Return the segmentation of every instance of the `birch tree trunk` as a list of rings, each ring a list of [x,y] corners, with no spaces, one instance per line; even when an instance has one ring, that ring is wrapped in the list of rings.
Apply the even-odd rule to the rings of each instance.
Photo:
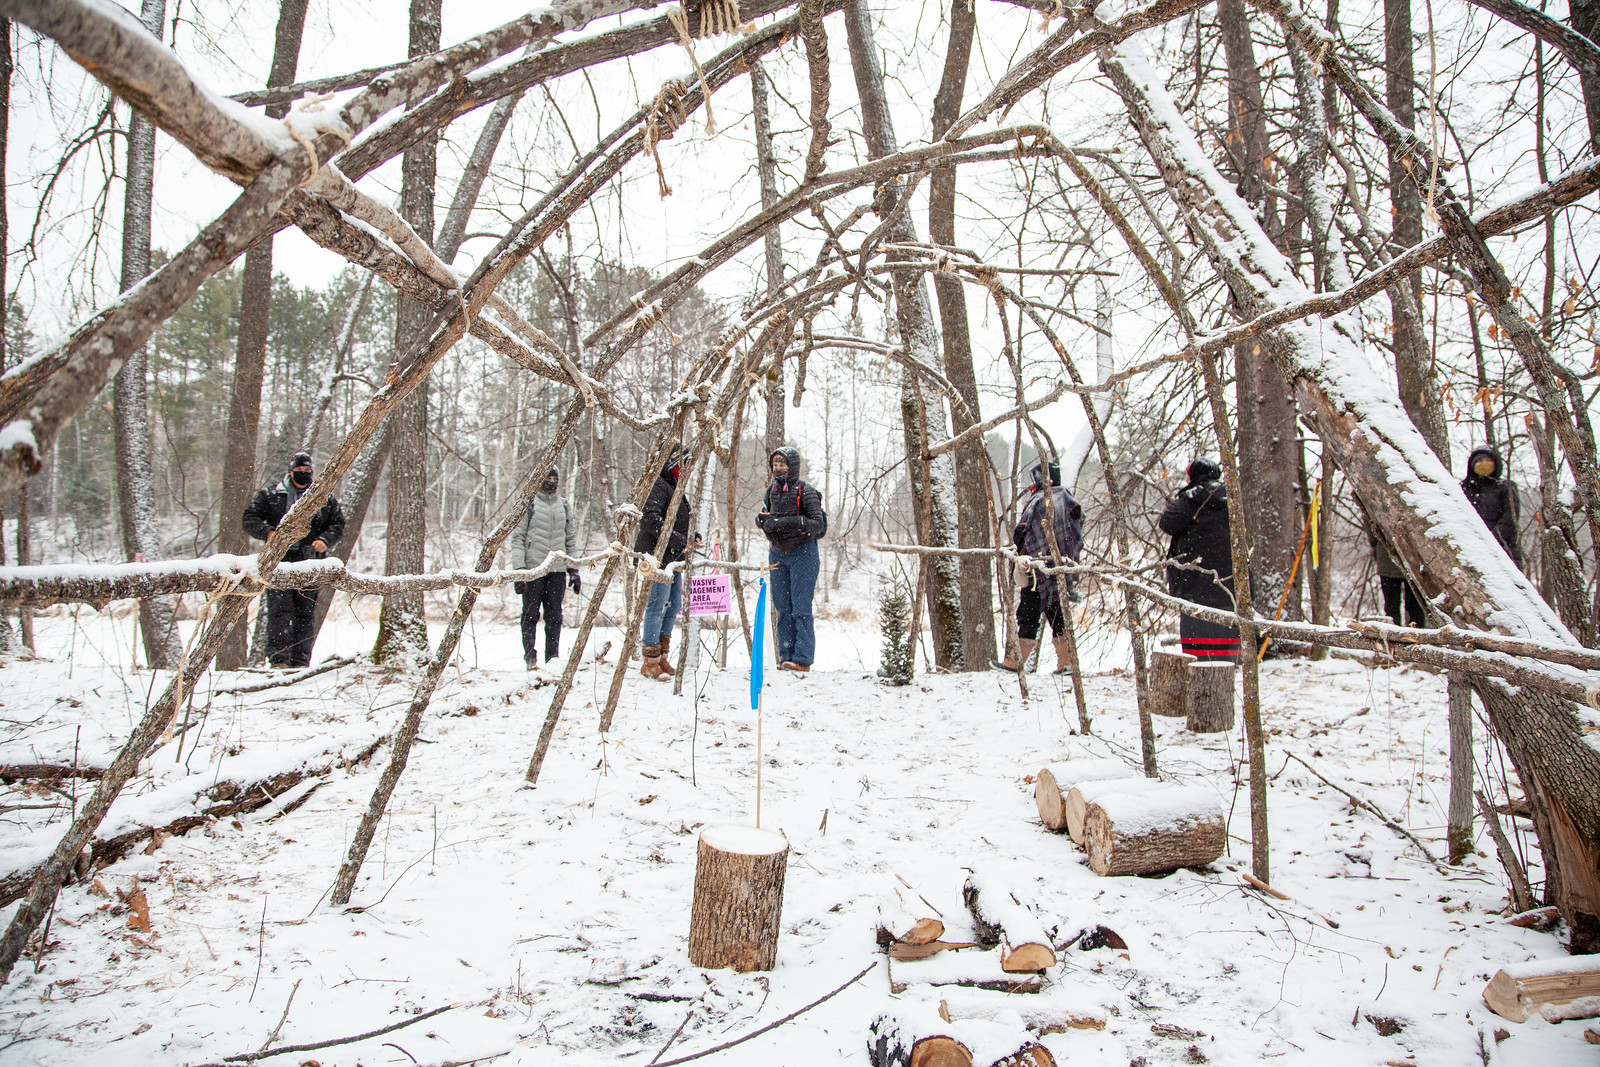
[[[925,458],[934,438],[944,438],[942,406],[920,404],[911,370],[904,369],[901,381],[901,410],[905,437],[906,475],[920,543],[931,547],[955,547],[955,523],[950,501],[953,471],[947,456],[928,463]],[[852,66],[862,109],[862,124],[870,158],[875,159],[898,151],[873,37],[871,14],[860,0],[843,11]],[[959,573],[953,557],[939,556],[927,561],[929,623],[935,667],[948,671],[962,669]],[[938,364],[940,341],[921,271],[903,271],[892,276],[896,318],[902,343],[910,357],[930,367]],[[885,188],[885,213],[898,211],[889,236],[893,242],[915,244],[922,243],[907,209],[898,200],[907,194],[903,179],[896,179]]]
[[[982,420],[973,359],[964,283],[954,278],[935,273],[934,284],[943,342],[943,371],[961,400],[951,404],[951,431],[956,435]],[[976,556],[964,556],[959,559],[960,618],[964,671],[986,671],[995,651],[992,561]],[[990,528],[987,492],[988,467],[981,435],[954,450],[957,538],[960,548],[989,547],[995,534]],[[932,140],[940,141],[960,114],[975,32],[976,6],[968,0],[950,0],[950,30],[942,79],[932,109]],[[936,168],[931,177],[928,217],[929,237],[934,244],[955,245],[956,167]]]
[[[147,396],[147,349],[140,345],[116,374],[114,385],[114,416],[118,501],[124,549],[129,560],[156,559],[160,554],[154,507],[154,480]],[[155,140],[155,128],[137,113],[130,115],[122,245],[121,288],[125,292],[149,274]],[[147,665],[154,669],[165,669],[175,665],[181,653],[177,637],[174,606],[170,600],[151,598],[139,601],[139,621]],[[139,18],[154,36],[161,36],[165,7],[165,0],[144,0]]]
[[[240,519],[256,488],[257,446],[263,374],[270,320],[273,238],[271,233],[246,253],[241,282],[238,341],[226,433],[226,454],[223,462],[218,544],[223,553],[246,554],[252,551],[250,538],[244,531]],[[303,35],[307,0],[282,0],[267,89],[293,84]],[[216,668],[231,671],[245,665],[248,633],[242,625],[229,634],[218,654]],[[269,104],[264,111],[269,118],[281,119],[288,113],[288,102]]]
[[[388,488],[385,574],[420,573],[424,568],[427,500],[428,382],[424,381],[403,404],[393,420]],[[384,598],[378,628],[373,662],[423,664],[429,656],[423,593],[407,593]],[[432,132],[403,154],[400,214],[422,240],[432,245],[435,230],[434,207],[437,166],[437,132]],[[442,0],[411,0],[409,56],[413,58],[439,50]],[[401,294],[397,300],[393,358],[398,362],[414,344],[422,340],[434,313],[426,305]]]

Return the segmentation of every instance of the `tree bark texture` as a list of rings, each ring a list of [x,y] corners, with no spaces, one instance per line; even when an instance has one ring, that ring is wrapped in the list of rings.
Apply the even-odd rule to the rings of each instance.
[[[705,968],[731,968],[738,972],[768,971],[775,965],[788,853],[787,843],[778,835],[742,827],[719,827],[700,835],[688,943],[688,957],[694,966]],[[755,854],[730,850],[707,841],[708,834],[716,841],[720,830],[772,839],[767,847],[775,850]]]
[[[982,421],[974,366],[964,284],[960,280],[936,273],[933,280],[943,343],[943,372],[960,399],[951,401],[951,431],[955,436]],[[964,671],[987,671],[995,652],[992,562],[976,555],[959,558],[960,621]],[[989,469],[980,434],[956,448],[954,457],[957,536],[959,548],[988,547],[994,536],[989,520],[987,485]],[[976,5],[965,0],[951,0],[949,8],[950,27],[942,79],[933,104],[932,137],[937,142],[959,116],[975,33]],[[929,240],[936,245],[956,244],[956,167],[935,168],[930,179],[928,218]]]
[[[1569,0],[1569,15],[1572,28],[1592,42],[1600,44],[1600,0]],[[1600,74],[1585,71],[1581,76],[1581,83],[1593,152],[1600,153]]]
[[[1464,675],[1452,672],[1448,677],[1448,724],[1451,773],[1447,814],[1447,836],[1449,863],[1460,864],[1473,854],[1473,804],[1474,784],[1472,694],[1470,683]]]
[[[763,210],[770,209],[780,198],[770,122],[767,75],[759,60],[751,63],[750,76],[755,134],[757,171]],[[779,360],[767,375],[761,388],[766,412],[763,467],[774,451],[785,444],[785,388],[783,362]],[[783,254],[780,228],[775,226],[764,234],[764,257],[766,272],[766,293],[770,300],[783,284]]]
[[[1189,730],[1196,733],[1227,733],[1235,726],[1235,704],[1234,693],[1236,665],[1231,663],[1204,664],[1196,663],[1189,666],[1184,694],[1184,710]]]
[[[129,560],[154,559],[162,555],[156,530],[151,434],[147,396],[147,351],[141,344],[114,377],[114,420],[117,463],[117,494],[124,550]],[[139,114],[130,116],[123,227],[121,287],[125,292],[149,274],[156,129]],[[174,605],[166,600],[146,599],[139,601],[139,621],[147,665],[154,669],[171,668],[180,656]],[[161,34],[166,0],[144,0],[139,19],[155,34]]]
[[[1184,693],[1188,682],[1188,669],[1197,662],[1197,657],[1179,652],[1158,651],[1153,652],[1149,674],[1149,709],[1152,714],[1173,717],[1185,717]]]
[[[1499,548],[1399,403],[1376,394],[1359,347],[1338,319],[1264,329],[1306,416],[1427,599],[1458,627],[1510,633],[1556,644],[1576,644],[1555,615]],[[1555,696],[1486,679],[1472,682],[1526,789],[1543,799],[1548,825],[1540,827],[1540,843],[1554,884],[1548,887],[1574,930],[1574,946],[1600,943],[1600,755],[1585,742],[1573,705]],[[1167,126],[1143,102],[1144,95],[1164,93],[1142,58],[1108,52],[1102,59],[1174,197],[1187,209],[1191,228],[1234,291],[1250,293],[1250,312],[1256,315],[1303,297],[1286,261],[1239,202],[1233,199],[1188,132]],[[1324,64],[1351,98],[1360,100],[1361,84],[1330,55]],[[1286,27],[1311,39],[1315,31],[1285,16]]]
[[[387,513],[385,574],[417,573],[423,568],[426,544],[428,412],[428,383],[424,382],[402,405],[391,431]],[[428,648],[424,598],[420,593],[386,598],[380,612],[379,628],[374,651],[374,663],[424,663]],[[424,138],[403,154],[400,214],[423,241],[431,245],[435,230],[434,206],[437,169],[437,135]],[[403,295],[397,299],[393,360],[398,364],[425,335],[434,314],[428,307]],[[408,55],[414,58],[439,50],[442,0],[412,0]]]
[[[1204,866],[1219,858],[1226,849],[1226,825],[1220,805],[1203,787],[1167,787],[1155,794],[1120,793],[1088,805],[1084,818],[1085,845],[1091,870],[1101,877],[1148,874],[1190,866]],[[1171,808],[1173,798],[1187,794],[1197,803],[1180,818],[1152,820],[1145,809],[1147,804]]]
[[[920,544],[932,547],[956,547],[956,520],[949,500],[954,479],[949,460],[924,461],[934,437],[944,437],[942,405],[934,405],[933,413],[918,399],[910,370],[902,371],[901,408],[905,437],[906,471]],[[873,36],[871,15],[863,0],[858,0],[844,11],[852,67],[862,108],[862,122],[869,158],[876,159],[898,151]],[[959,567],[952,557],[936,557],[926,564],[928,613],[935,668],[949,671],[963,669]],[[901,343],[912,358],[930,368],[939,362],[940,339],[921,272],[907,270],[893,274],[894,305]],[[906,192],[901,180],[888,183],[885,212],[896,212],[889,239],[904,244],[922,244],[906,205],[897,201]]]
[[[262,384],[270,320],[273,238],[270,234],[246,253],[241,282],[237,348],[225,439],[226,451],[223,463],[218,537],[219,551],[230,554],[249,553],[251,541],[239,521],[257,486],[257,444]],[[291,84],[295,77],[304,29],[307,0],[281,0],[273,58],[267,82],[269,88]],[[231,633],[217,656],[217,669],[230,670],[245,665],[247,632],[240,626]],[[288,113],[288,101],[267,105],[267,117],[280,120]]]

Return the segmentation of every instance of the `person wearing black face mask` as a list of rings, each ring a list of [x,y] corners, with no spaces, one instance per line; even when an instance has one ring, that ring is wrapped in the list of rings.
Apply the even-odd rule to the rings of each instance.
[[[511,538],[508,551],[508,567],[517,570],[533,569],[542,565],[553,551],[576,557],[577,545],[575,523],[570,499],[558,496],[559,471],[552,466],[541,483],[540,488]],[[568,587],[576,594],[582,586],[578,571],[557,562],[545,576],[534,580],[515,583],[516,591],[522,596],[521,632],[525,664],[530,671],[538,668],[537,633],[541,613],[544,618],[544,650],[546,667],[558,659],[565,593]]]
[[[313,620],[317,595],[316,589],[277,589],[266,592],[266,607],[268,614],[268,659],[273,666],[290,667],[309,667],[313,638]],[[300,451],[291,460],[285,479],[257,492],[242,516],[242,527],[252,537],[266,542],[298,499],[311,486],[315,475],[311,455]],[[323,558],[344,532],[345,518],[337,499],[331,495],[313,517],[306,535],[288,549],[282,561],[289,563]]]

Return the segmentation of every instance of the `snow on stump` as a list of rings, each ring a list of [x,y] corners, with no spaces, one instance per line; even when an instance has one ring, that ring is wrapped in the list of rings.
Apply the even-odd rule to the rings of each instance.
[[[1067,830],[1072,840],[1080,846],[1085,844],[1085,819],[1089,805],[1104,796],[1119,792],[1147,792],[1167,787],[1160,780],[1127,774],[1124,766],[1124,777],[1087,781],[1074,786],[1068,793],[1064,801]]]
[[[877,1017],[871,1026],[867,1049],[872,1067],[1055,1067],[1055,1060],[1014,1017],[1009,1021],[957,1018],[952,1021],[941,1002],[932,999],[920,1001],[910,999],[898,1002]]]
[[[1100,876],[1152,874],[1190,866],[1204,866],[1221,857],[1227,842],[1222,806],[1213,791],[1203,787],[1166,786],[1154,791],[1112,793],[1089,805],[1085,819],[1086,846],[1090,868]]]
[[[1536,1015],[1551,1023],[1569,1019],[1587,1018],[1600,1015],[1600,956],[1583,955],[1510,964],[1498,970],[1484,989],[1483,998],[1495,1013],[1508,1020],[1520,1023]]]
[[[704,968],[731,968],[739,972],[771,970],[775,961],[788,852],[788,840],[777,834],[747,826],[710,827],[700,834],[688,950],[691,964]]]
[[[1153,653],[1148,676],[1148,695],[1149,709],[1152,714],[1173,717],[1184,717],[1187,713],[1184,696],[1188,682],[1188,669],[1198,660],[1194,655],[1157,650]]]
[[[1232,731],[1235,723],[1235,706],[1234,693],[1236,665],[1232,663],[1196,663],[1188,667],[1182,713],[1186,714],[1188,730],[1198,733],[1220,733]]]
[[[963,899],[973,918],[976,937],[981,945],[1000,947],[1001,970],[1007,973],[1041,973],[1057,963],[1050,937],[1035,914],[1007,884],[992,872],[975,870],[967,879],[963,891]]]
[[[1041,821],[1046,828],[1057,833],[1067,830],[1066,795],[1075,785],[1084,782],[1128,777],[1130,772],[1127,764],[1115,759],[1085,759],[1045,765],[1035,777],[1035,798]]]

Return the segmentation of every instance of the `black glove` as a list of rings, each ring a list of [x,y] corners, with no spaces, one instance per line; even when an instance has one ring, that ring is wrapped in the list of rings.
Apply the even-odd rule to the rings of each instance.
[[[519,595],[528,593],[532,583],[523,581],[516,581],[514,584],[514,589]]]
[[[581,592],[581,579],[577,570],[568,570],[568,583],[571,590],[575,595]]]
[[[770,516],[764,525],[764,531],[768,537],[784,537],[803,532],[803,518],[799,516]]]

